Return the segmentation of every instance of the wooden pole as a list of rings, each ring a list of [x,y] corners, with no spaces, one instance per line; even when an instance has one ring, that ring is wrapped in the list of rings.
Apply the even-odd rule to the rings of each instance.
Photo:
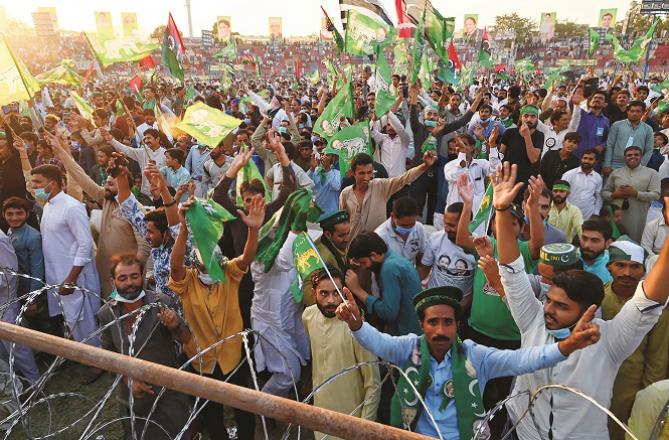
[[[309,429],[348,439],[373,440],[428,440],[425,436],[351,416],[264,393],[184,371],[58,337],[0,321],[0,338],[84,364],[191,395],[196,396],[267,417],[302,426]]]

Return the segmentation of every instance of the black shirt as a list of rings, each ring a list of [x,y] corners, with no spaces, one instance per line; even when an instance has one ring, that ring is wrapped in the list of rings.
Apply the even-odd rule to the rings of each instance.
[[[526,183],[531,175],[536,175],[539,170],[539,160],[536,164],[532,164],[528,158],[524,140],[519,132],[519,128],[511,128],[506,130],[502,136],[501,141],[506,147],[504,154],[504,160],[517,165],[517,181]],[[540,153],[543,147],[544,141],[544,134],[536,129],[531,135],[532,142],[535,149]]]
[[[621,110],[617,105],[613,104],[609,104],[603,111],[604,115],[608,118],[611,125],[615,122],[626,119],[627,117],[626,112]]]
[[[570,154],[566,160],[562,161],[559,150],[553,150],[547,152],[541,160],[540,173],[548,189],[551,189],[555,181],[561,179],[563,174],[567,171],[576,168],[581,165],[577,156]]]

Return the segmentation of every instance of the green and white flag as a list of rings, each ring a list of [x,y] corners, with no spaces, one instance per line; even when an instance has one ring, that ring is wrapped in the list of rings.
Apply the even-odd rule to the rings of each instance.
[[[252,180],[259,180],[263,186],[265,195],[265,199],[267,203],[271,202],[271,195],[268,189],[265,181],[253,159],[251,158],[243,168],[242,167],[236,177],[236,202],[238,206],[243,206],[243,201],[241,188],[243,183]],[[245,151],[246,147],[241,151]]]
[[[209,106],[201,102],[197,102],[186,109],[183,120],[175,127],[194,137],[201,144],[212,147],[216,147],[227,135],[240,125],[243,121],[228,115],[219,110]]]
[[[400,75],[408,75],[409,71],[408,47],[408,39],[402,39],[398,40],[396,45],[393,47],[394,61],[394,73]]]
[[[515,62],[514,66],[517,72],[521,73],[522,77],[534,71],[535,69],[534,64],[531,60],[527,59],[522,59]]]
[[[321,115],[315,123],[313,131],[328,139],[332,138],[338,131],[342,117],[348,117],[353,118],[355,114],[354,102],[352,86],[352,82],[348,81],[328,104]]]
[[[56,84],[68,86],[78,87],[84,79],[76,72],[74,62],[71,60],[63,60],[60,65],[54,68],[40,74],[35,77],[40,85],[51,84]]]
[[[370,138],[369,121],[365,121],[342,129],[331,139],[328,145],[339,152],[339,164],[342,177],[345,177],[350,167],[350,161],[357,153],[365,153],[372,155]]]
[[[394,28],[389,27],[385,22],[379,22],[368,16],[357,12],[353,10],[349,10],[346,28],[345,39],[345,52],[354,56],[361,56],[374,54],[376,50],[376,46],[386,46],[392,42],[394,38]]]
[[[40,86],[38,82],[32,75],[21,60],[14,53],[6,40],[0,40],[0,105],[4,105],[16,101],[27,101],[33,98],[34,95],[40,91]]]
[[[324,261],[308,235],[308,233],[303,231],[295,239],[292,246],[293,264],[297,271],[298,276],[293,284],[291,284],[291,293],[295,301],[300,304],[303,300],[303,292],[302,285],[308,281],[312,272],[325,266]]]
[[[160,49],[160,44],[153,42],[145,42],[140,39],[135,37],[111,38],[98,37],[94,34],[84,33],[90,45],[92,50],[100,64],[104,67],[120,62],[138,61],[151,53]]]
[[[490,219],[492,213],[493,205],[493,185],[489,183],[483,198],[475,215],[469,226],[469,231],[472,232],[476,230],[481,224],[487,223]]]
[[[379,47],[377,51],[376,61],[375,78],[374,84],[376,89],[375,108],[374,108],[376,117],[379,118],[390,110],[396,100],[395,96],[390,92],[389,88],[392,78],[390,69],[383,49]]]
[[[318,67],[311,76],[310,78],[310,82],[312,86],[313,86],[317,85],[320,81],[320,73]]]
[[[454,17],[445,18],[435,9],[433,7],[431,13],[426,10],[425,21],[425,36],[435,52],[442,60],[448,61],[448,42],[453,36],[455,24]]]
[[[626,50],[621,45],[617,37],[612,33],[606,34],[605,39],[612,44],[614,49],[613,54],[616,60],[624,64],[631,64],[639,62],[644,55],[645,51],[653,36],[657,26],[661,21],[658,17],[644,35],[634,40],[630,48]]]
[[[601,36],[597,30],[593,28],[589,28],[588,31],[589,37],[589,41],[588,56],[591,57],[597,49],[599,45]]]
[[[221,266],[223,259],[217,244],[223,234],[224,227],[224,223],[236,218],[224,208],[214,201],[210,199],[206,200],[196,198],[186,213],[187,224],[192,235],[192,240],[199,258],[202,263],[211,277],[220,282],[225,280],[224,270]]]
[[[82,117],[88,120],[91,120],[94,109],[87,101],[73,90],[70,90],[70,95],[73,99],[74,103]]]

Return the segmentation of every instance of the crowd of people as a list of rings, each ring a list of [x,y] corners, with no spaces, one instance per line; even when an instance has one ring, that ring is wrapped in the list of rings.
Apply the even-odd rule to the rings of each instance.
[[[364,364],[317,389],[313,405],[438,437],[545,439],[625,439],[625,430],[593,404],[569,392],[549,388],[531,402],[527,395],[546,385],[562,385],[579,390],[610,411],[640,439],[649,439],[669,385],[669,314],[663,309],[669,297],[669,114],[660,77],[643,80],[629,70],[618,76],[592,68],[546,87],[540,73],[502,78],[482,73],[465,86],[444,83],[435,75],[412,83],[396,73],[389,88],[396,102],[384,116],[374,112],[381,82],[370,67],[359,68],[349,77],[309,80],[237,75],[229,87],[199,78],[177,85],[157,74],[137,92],[116,77],[95,75],[81,87],[49,85],[29,104],[4,105],[0,135],[0,291],[6,306],[2,319],[60,336],[176,368],[188,361],[188,371],[253,388],[252,369],[261,374],[260,391],[293,399],[296,383],[311,390],[344,369]],[[189,420],[194,400],[171,390],[157,399],[159,387],[126,377],[118,388],[119,403],[139,417],[123,420],[126,433],[147,431],[146,438],[175,438]],[[341,128],[368,120],[371,148],[344,163],[342,150],[317,128],[327,105],[352,80],[356,116],[340,119]],[[240,120],[238,126],[217,145],[208,145],[159,121],[162,114],[181,119],[189,106],[200,102]],[[204,199],[232,214],[214,251],[218,276],[212,272],[196,243],[189,213]],[[273,258],[257,258],[264,226],[306,193],[322,215],[315,222],[299,219],[276,232]],[[213,438],[228,438],[221,404],[209,401],[184,439],[199,429]],[[324,266],[298,280],[296,240],[307,232]],[[41,374],[31,348],[16,346],[13,361],[25,384],[35,384]],[[267,49],[281,60],[273,64],[285,69],[299,55],[305,65],[319,63],[316,45],[304,44],[294,51]],[[234,417],[239,439],[255,439],[256,417],[236,408]],[[96,109],[87,120],[69,92],[76,91]],[[246,362],[244,329],[254,330],[253,363]],[[81,372],[81,383],[94,383],[105,371],[90,367]],[[402,375],[374,362],[379,358],[400,367]],[[9,342],[2,341],[3,360],[9,362]],[[248,51],[262,56],[262,45],[254,42]],[[260,172],[254,179],[246,174],[250,163]]]

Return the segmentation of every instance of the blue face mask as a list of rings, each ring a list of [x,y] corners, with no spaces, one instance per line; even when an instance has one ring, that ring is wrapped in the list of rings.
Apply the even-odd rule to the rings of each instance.
[[[490,118],[486,118],[486,119],[481,118],[480,121],[482,123],[487,124],[490,120]]]
[[[425,126],[429,128],[433,128],[436,127],[437,123],[436,121],[430,120],[425,120],[424,123]]]
[[[279,133],[283,134],[287,133],[287,128],[282,126],[278,128]]]
[[[410,228],[400,226],[396,226],[395,225],[394,230],[397,234],[404,236],[407,236],[413,231],[414,227],[408,227]]]
[[[314,143],[319,140],[321,139],[317,136],[311,136],[311,142]]]
[[[47,202],[50,196],[50,192],[48,192],[43,188],[36,188],[34,192],[35,198],[38,202],[45,203]]]
[[[252,121],[251,120],[250,118],[246,118],[245,117],[244,122],[246,125],[250,125]]]
[[[551,285],[541,282],[540,283],[540,288],[542,297],[545,297],[551,286]]]
[[[563,340],[568,338],[571,334],[571,328],[563,328],[554,330],[547,329],[548,333],[552,335],[556,340]]]

